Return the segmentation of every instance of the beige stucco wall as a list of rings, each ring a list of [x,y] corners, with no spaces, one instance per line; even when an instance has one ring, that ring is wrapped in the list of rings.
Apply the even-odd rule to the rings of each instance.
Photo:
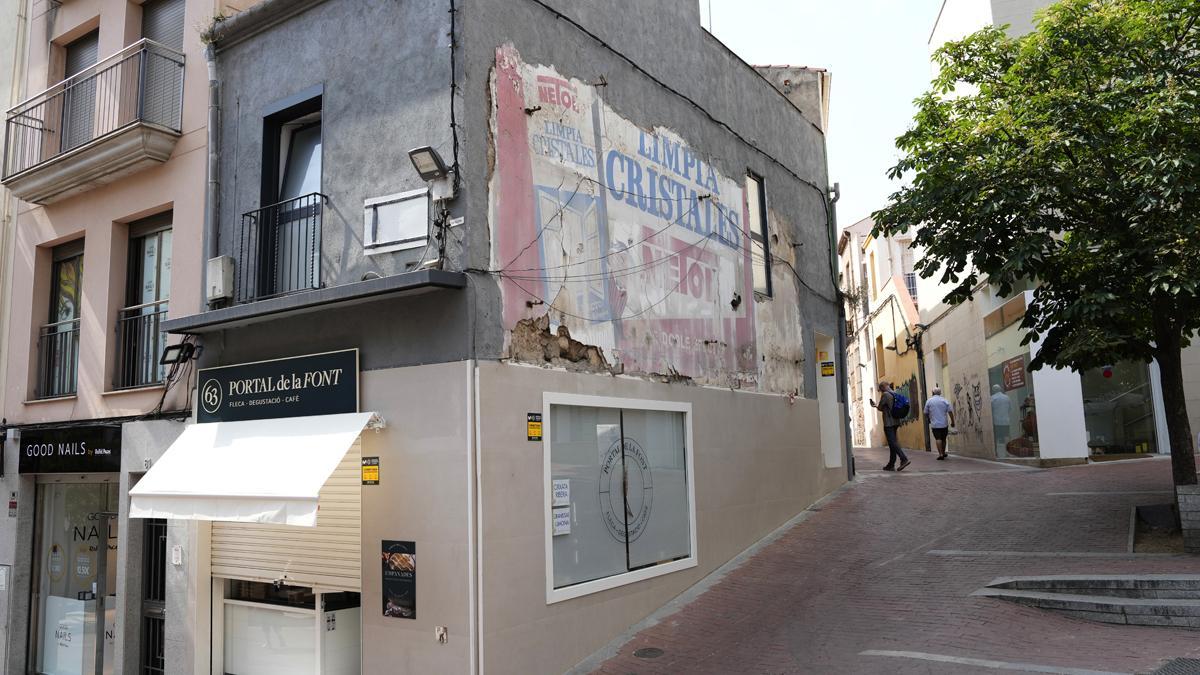
[[[487,362],[479,366],[482,539],[482,662],[486,673],[556,673],[563,672],[846,480],[845,468],[823,470],[816,401],[711,388],[657,383],[634,378],[601,376]],[[543,391],[688,402],[693,404],[694,457],[698,567],[547,606],[543,501],[543,444],[526,440],[526,413],[542,411]]]
[[[377,412],[387,420],[387,427],[379,432],[365,431],[362,437],[362,456],[380,458],[380,485],[362,487],[362,673],[469,673],[470,509],[468,483],[470,428],[468,416],[472,370],[467,362],[362,372],[362,410]],[[381,540],[415,541],[417,566],[417,615],[415,620],[382,616]],[[435,626],[446,626],[450,637],[445,645],[435,639]]]
[[[5,414],[10,422],[31,422],[133,415],[151,411],[162,396],[161,388],[109,394],[111,388],[117,311],[123,306],[127,255],[127,228],[122,224],[173,208],[174,214],[170,318],[194,313],[200,306],[203,206],[206,152],[207,73],[197,29],[208,24],[215,10],[212,0],[193,0],[187,3],[185,26],[185,65],[182,134],[169,161],[46,207],[21,203],[18,210],[5,393]],[[74,398],[25,404],[31,397],[39,328],[48,318],[51,246],[84,237],[85,241],[78,390]],[[46,0],[32,2],[28,61],[25,81],[26,95],[39,93],[60,79],[62,45],[99,26],[101,60],[140,38],[140,6],[125,0],[74,0],[59,6],[50,22]],[[167,398],[165,410],[184,408],[186,386],[176,387]]]
[[[954,453],[983,458],[995,458],[989,399],[986,353],[981,301],[963,303],[923,320],[931,326],[925,334],[926,376],[929,387],[940,386],[946,398],[954,405],[958,434],[949,438],[949,450]],[[944,345],[946,349],[949,379],[943,383],[940,361],[934,354],[937,349]]]

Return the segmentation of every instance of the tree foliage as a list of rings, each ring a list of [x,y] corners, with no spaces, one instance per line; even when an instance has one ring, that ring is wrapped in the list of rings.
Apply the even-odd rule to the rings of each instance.
[[[1006,294],[1023,278],[1038,282],[1023,322],[1029,339],[1042,343],[1032,365],[1087,369],[1125,359],[1174,358],[1200,326],[1200,2],[1193,0],[1064,0],[1043,10],[1034,32],[1016,39],[990,27],[937,50],[934,61],[940,69],[929,91],[918,99],[914,125],[896,141],[903,155],[889,176],[910,180],[875,217],[877,234],[893,235],[918,224],[915,241],[926,253],[916,264],[917,272],[952,286],[946,302],[962,303],[985,278]]]

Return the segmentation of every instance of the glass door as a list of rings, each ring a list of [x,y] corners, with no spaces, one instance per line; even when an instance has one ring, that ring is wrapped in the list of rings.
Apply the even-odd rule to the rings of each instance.
[[[1148,365],[1142,362],[1126,361],[1104,368],[1081,372],[1081,380],[1088,445],[1092,455],[1133,455],[1157,452],[1157,445],[1152,391]]]
[[[101,672],[111,675],[115,632],[118,485],[114,483],[57,483],[38,485],[35,551],[35,618],[33,622],[36,672],[47,675],[80,675]],[[104,665],[98,672],[97,663]]]

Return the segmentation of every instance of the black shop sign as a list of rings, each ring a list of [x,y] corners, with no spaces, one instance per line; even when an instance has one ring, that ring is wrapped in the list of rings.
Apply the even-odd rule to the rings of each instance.
[[[110,473],[119,472],[121,467],[121,427],[117,425],[86,425],[22,430],[20,437],[19,473]]]
[[[203,369],[199,373],[197,421],[201,423],[348,413],[359,412],[358,349]]]

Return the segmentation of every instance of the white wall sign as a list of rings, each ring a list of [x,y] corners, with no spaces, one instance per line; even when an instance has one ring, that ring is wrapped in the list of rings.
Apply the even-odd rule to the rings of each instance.
[[[557,479],[553,481],[553,488],[552,492],[553,496],[552,506],[556,507],[563,506],[568,506],[570,503],[570,483],[569,479]]]
[[[558,508],[553,509],[553,535],[556,536],[570,534],[571,530],[571,510],[569,506]]]

